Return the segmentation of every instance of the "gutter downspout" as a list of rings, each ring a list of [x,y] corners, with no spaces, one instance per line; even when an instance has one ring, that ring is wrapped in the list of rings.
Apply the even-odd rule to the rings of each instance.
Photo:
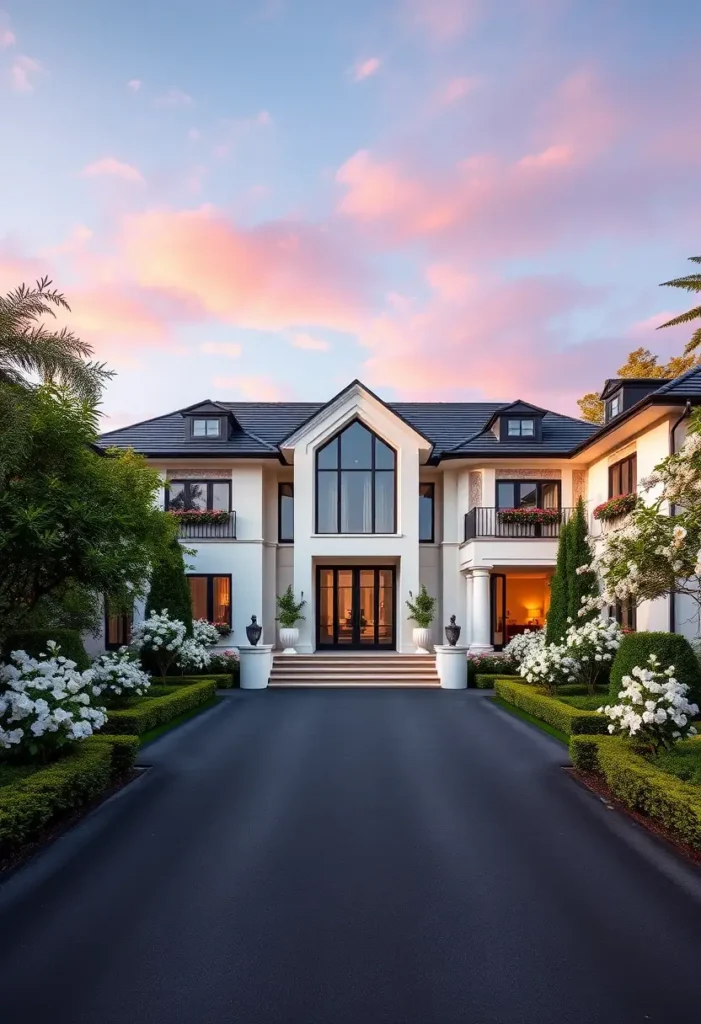
[[[679,418],[673,425],[670,432],[669,453],[672,455],[676,454],[675,445],[675,433],[676,429],[691,412],[691,402],[687,400],[684,410]],[[675,592],[670,590],[669,613],[669,632],[674,634],[676,625]],[[673,505],[670,510],[673,512]]]

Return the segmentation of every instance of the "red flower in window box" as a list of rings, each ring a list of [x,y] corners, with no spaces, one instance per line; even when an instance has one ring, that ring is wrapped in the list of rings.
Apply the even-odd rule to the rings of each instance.
[[[552,508],[547,509],[533,508],[511,508],[498,510],[497,514],[501,523],[506,524],[535,525],[552,525],[561,522],[561,510]]]
[[[229,512],[222,510],[198,510],[194,509],[182,510],[169,509],[169,514],[180,523],[187,524],[195,524],[222,525],[228,522]]]
[[[593,510],[593,518],[603,522],[610,521],[632,512],[638,503],[638,499],[636,494],[632,494],[621,495],[602,503]]]

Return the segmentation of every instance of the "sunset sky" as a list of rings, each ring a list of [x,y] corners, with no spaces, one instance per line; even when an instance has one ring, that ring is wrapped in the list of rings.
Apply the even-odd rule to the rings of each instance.
[[[690,303],[682,292],[658,288],[659,282],[692,271],[685,259],[701,251],[701,133],[699,119],[701,4],[686,0],[412,0],[119,0],[15,0],[0,15],[0,290],[48,273],[72,304],[65,321],[119,373],[105,394],[106,430],[208,398],[325,400],[356,376],[389,400],[527,400],[576,415],[576,398],[612,375],[630,349],[644,344],[664,357],[681,352],[689,330],[656,332],[655,326]]]

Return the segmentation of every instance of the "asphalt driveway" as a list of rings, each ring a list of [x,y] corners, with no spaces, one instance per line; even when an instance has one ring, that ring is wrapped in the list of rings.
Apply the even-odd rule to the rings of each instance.
[[[564,747],[470,692],[350,690],[239,692],[143,752],[152,769],[0,886],[0,1018],[4,1024],[463,1024],[625,1024],[693,1019],[701,1005],[701,873],[566,777]]]

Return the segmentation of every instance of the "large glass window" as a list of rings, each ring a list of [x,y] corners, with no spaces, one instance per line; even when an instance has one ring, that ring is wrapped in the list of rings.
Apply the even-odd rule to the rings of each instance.
[[[231,481],[182,480],[172,480],[168,482],[166,493],[166,508],[177,511],[194,510],[210,510],[231,511]]]
[[[637,456],[634,454],[609,467],[609,498],[635,493],[637,489]]]
[[[231,575],[193,574],[187,576],[191,594],[193,619],[204,619],[219,624],[231,625]]]
[[[524,508],[560,508],[560,481],[527,481],[499,480],[496,486],[497,509]]]
[[[395,494],[396,476],[396,459],[394,451],[358,421],[355,421],[318,451],[316,477],[317,533],[394,533],[396,529]]]
[[[419,487],[419,542],[434,543],[434,516],[435,494],[435,485],[432,483],[421,483]]]
[[[278,487],[278,510],[279,542],[293,542],[294,538],[294,491],[292,483],[280,483]]]

